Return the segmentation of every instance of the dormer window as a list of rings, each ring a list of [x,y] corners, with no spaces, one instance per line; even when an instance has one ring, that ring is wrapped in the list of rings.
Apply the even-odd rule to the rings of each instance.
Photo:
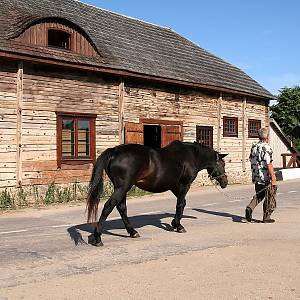
[[[47,47],[51,49],[61,50],[61,54],[72,51],[72,53],[82,56],[89,57],[98,57],[102,55],[98,52],[96,47],[90,37],[79,27],[74,24],[60,18],[46,18],[36,23],[34,23],[30,26],[18,36],[13,39],[18,42],[25,44],[41,47]]]
[[[54,29],[49,29],[48,32],[48,47],[52,47],[59,48],[63,49],[70,50],[71,40],[71,34],[65,31]]]

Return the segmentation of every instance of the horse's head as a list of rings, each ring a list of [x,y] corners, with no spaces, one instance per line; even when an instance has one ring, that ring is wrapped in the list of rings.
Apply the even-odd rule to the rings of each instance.
[[[226,154],[221,154],[217,152],[215,152],[216,156],[216,160],[214,161],[212,166],[207,168],[207,169],[210,179],[215,179],[220,184],[221,188],[225,188],[227,186],[228,182],[228,180],[225,171],[225,162],[223,158],[228,155]]]

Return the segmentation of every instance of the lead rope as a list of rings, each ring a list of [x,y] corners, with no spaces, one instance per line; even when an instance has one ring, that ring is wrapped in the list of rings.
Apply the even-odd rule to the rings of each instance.
[[[218,178],[223,176],[223,175],[212,178],[210,176],[210,180],[212,181],[214,187],[226,198],[230,200],[243,200],[248,199],[250,198],[242,197],[236,197],[230,196],[226,193],[223,190],[219,189],[218,184],[214,181]],[[266,197],[266,201],[268,197],[269,199],[268,193],[269,195],[270,185],[273,192],[271,193],[273,193],[271,197],[274,197],[270,200],[269,201],[273,203],[269,204],[272,206],[270,207],[274,207],[273,210],[276,208],[276,203],[275,196],[274,189],[270,183],[268,186],[261,190],[260,191],[259,193],[255,193],[255,195],[257,195],[265,190],[267,190]],[[274,205],[274,200],[275,202],[275,208]]]

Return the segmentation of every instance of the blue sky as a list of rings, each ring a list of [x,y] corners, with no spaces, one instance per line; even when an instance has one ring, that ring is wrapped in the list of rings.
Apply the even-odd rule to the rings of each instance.
[[[171,28],[178,33],[184,36],[210,52],[240,68],[271,92],[276,95],[280,89],[286,86],[291,87],[300,84],[300,0],[253,0],[249,1],[237,0],[185,0],[150,0],[82,0],[82,2],[162,26]]]

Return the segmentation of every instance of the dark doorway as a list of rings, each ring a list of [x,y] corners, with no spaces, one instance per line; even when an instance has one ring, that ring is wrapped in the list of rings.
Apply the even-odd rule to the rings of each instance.
[[[155,148],[161,148],[161,126],[159,125],[144,125],[144,145],[147,146]]]

